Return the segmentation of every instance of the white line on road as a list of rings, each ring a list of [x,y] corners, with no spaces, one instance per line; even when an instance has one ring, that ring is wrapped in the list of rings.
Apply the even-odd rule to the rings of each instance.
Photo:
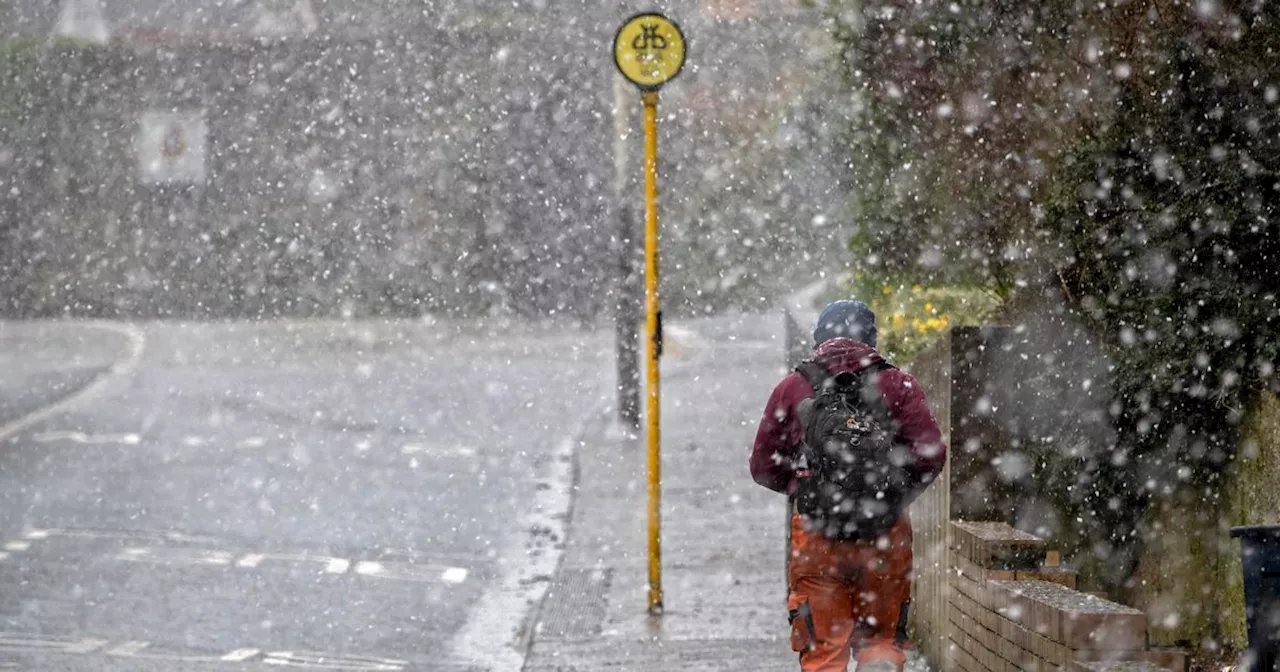
[[[141,359],[145,343],[145,338],[142,331],[132,325],[99,322],[80,325],[112,331],[125,336],[129,341],[129,350],[126,356],[112,365],[107,371],[97,376],[93,381],[77,392],[4,425],[0,425],[0,442],[5,441],[26,428],[72,406],[98,392],[112,377],[125,374],[136,368]]]
[[[259,554],[255,553],[244,556],[235,563],[237,567],[248,568],[256,568],[263,562],[268,560],[294,563],[305,562],[325,564],[324,572],[334,574],[344,574],[350,566],[350,561],[345,559],[326,556],[320,556],[296,554]]]
[[[0,631],[0,653],[37,654],[87,654],[100,653],[108,656],[146,661],[159,661],[188,664],[180,669],[195,669],[189,666],[194,663],[245,662],[257,661],[261,664],[352,672],[400,672],[409,665],[408,661],[374,656],[356,655],[339,655],[315,652],[287,651],[264,653],[262,649],[248,647],[235,649],[223,655],[185,652],[153,648],[150,642],[136,640],[114,643],[104,639],[86,638],[77,639]],[[15,666],[7,661],[0,661],[0,668]]]
[[[302,553],[249,553],[208,548],[224,543],[215,539],[182,534],[122,530],[68,529],[31,529],[25,534],[26,540],[9,541],[2,547],[11,552],[27,551],[36,540],[48,544],[57,539],[112,539],[131,544],[107,556],[117,561],[176,566],[213,566],[258,569],[267,564],[299,565],[310,564],[317,572],[335,575],[353,574],[376,579],[421,582],[441,582],[452,585],[464,584],[470,573],[467,568],[435,563],[423,559],[411,560],[359,561],[331,556]],[[149,545],[149,541],[164,543],[201,543],[203,547],[164,545]],[[0,561],[10,557],[10,552],[0,552]]]
[[[140,641],[130,641],[105,651],[107,655],[126,657],[131,657],[150,646],[150,642]]]
[[[442,582],[454,585],[464,583],[469,573],[466,568],[444,566],[432,564],[403,563],[395,562],[391,563],[372,561],[362,561],[355,564],[354,573],[365,576],[388,579],[424,582]]]
[[[477,449],[466,446],[454,446],[428,445],[417,443],[410,443],[401,447],[400,452],[405,455],[426,454],[441,457],[461,457],[465,458],[474,457],[477,453]]]
[[[222,656],[220,660],[227,662],[243,662],[256,657],[261,653],[261,649],[251,648],[238,649]]]
[[[354,571],[358,574],[365,575],[375,576],[380,574],[384,571],[381,563],[369,561],[365,561],[357,564]]]
[[[29,635],[0,631],[0,651],[17,652],[56,652],[82,654],[92,652],[107,644],[107,640],[90,638],[78,639],[45,638],[38,635]]]
[[[138,445],[142,438],[137,434],[132,433],[124,434],[112,434],[92,435],[76,431],[54,431],[37,434],[31,438],[35,441],[45,443],[49,442],[66,441],[82,444],[111,444]]]
[[[161,661],[190,664],[195,663],[245,662],[254,658],[260,653],[259,649],[242,648],[234,650],[222,656],[203,654],[197,654],[176,652],[163,648],[156,650],[151,648],[151,643],[146,641],[128,641],[103,652],[108,656],[128,658],[150,661]],[[339,667],[329,669],[344,669]]]
[[[397,672],[405,669],[409,661],[374,657],[354,656],[335,657],[331,655],[318,653],[285,651],[268,653],[262,662],[269,665],[277,665],[318,669],[341,670],[369,672]]]
[[[226,566],[231,564],[234,558],[233,554],[223,551],[200,549],[172,548],[163,547],[141,548],[134,547],[124,549],[116,556],[117,560],[163,564],[186,565],[205,565]]]
[[[35,530],[24,535],[27,539],[34,540],[52,539],[56,537],[129,540],[133,541],[158,540],[179,543],[194,543],[210,545],[217,545],[221,540],[210,537],[173,532],[137,529],[132,530],[126,529],[117,530],[109,529],[79,528],[68,528],[62,529],[52,528],[41,530]]]

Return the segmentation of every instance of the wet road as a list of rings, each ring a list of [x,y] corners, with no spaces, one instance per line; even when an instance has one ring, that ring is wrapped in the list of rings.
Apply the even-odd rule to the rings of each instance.
[[[446,323],[153,324],[118,327],[0,323],[5,365],[0,404],[0,670],[252,670],[270,665],[333,670],[516,670],[523,659],[527,618],[555,568],[571,493],[575,433],[612,398],[612,342],[602,333],[502,324],[463,326]]]

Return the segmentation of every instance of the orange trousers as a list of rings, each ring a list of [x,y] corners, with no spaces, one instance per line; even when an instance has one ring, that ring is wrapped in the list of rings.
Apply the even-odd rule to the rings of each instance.
[[[805,672],[845,672],[855,648],[859,670],[892,669],[901,671],[905,662],[903,625],[909,600],[912,565],[912,530],[907,516],[903,515],[887,535],[871,541],[834,541],[806,528],[797,514],[792,521],[791,555],[788,578],[792,649],[799,653],[801,669]]]

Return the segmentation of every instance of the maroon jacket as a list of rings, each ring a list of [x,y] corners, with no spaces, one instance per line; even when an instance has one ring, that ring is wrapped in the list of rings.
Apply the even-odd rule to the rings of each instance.
[[[796,414],[797,405],[815,392],[801,373],[793,372],[777,385],[769,398],[759,425],[750,460],[750,469],[755,482],[776,491],[792,494],[795,486],[794,461],[798,459],[804,432]],[[938,426],[928,406],[923,389],[911,375],[895,368],[887,368],[879,374],[878,389],[887,403],[889,411],[899,423],[898,440],[915,456],[915,464],[909,467],[921,488],[931,482],[941,471],[946,461],[947,451]],[[849,371],[855,372],[884,360],[873,347],[844,337],[828,340],[815,350],[814,356],[834,374]]]

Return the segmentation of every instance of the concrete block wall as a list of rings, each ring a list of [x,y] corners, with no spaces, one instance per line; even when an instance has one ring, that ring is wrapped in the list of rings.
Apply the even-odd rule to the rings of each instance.
[[[1077,590],[1075,572],[1058,566],[1057,556],[1042,539],[1002,523],[955,521],[951,522],[950,610],[949,641],[941,664],[945,672],[1011,672],[1015,670],[1167,670],[1185,672],[1185,655],[1178,651],[1153,650],[1148,646],[1147,618],[1144,612]]]

